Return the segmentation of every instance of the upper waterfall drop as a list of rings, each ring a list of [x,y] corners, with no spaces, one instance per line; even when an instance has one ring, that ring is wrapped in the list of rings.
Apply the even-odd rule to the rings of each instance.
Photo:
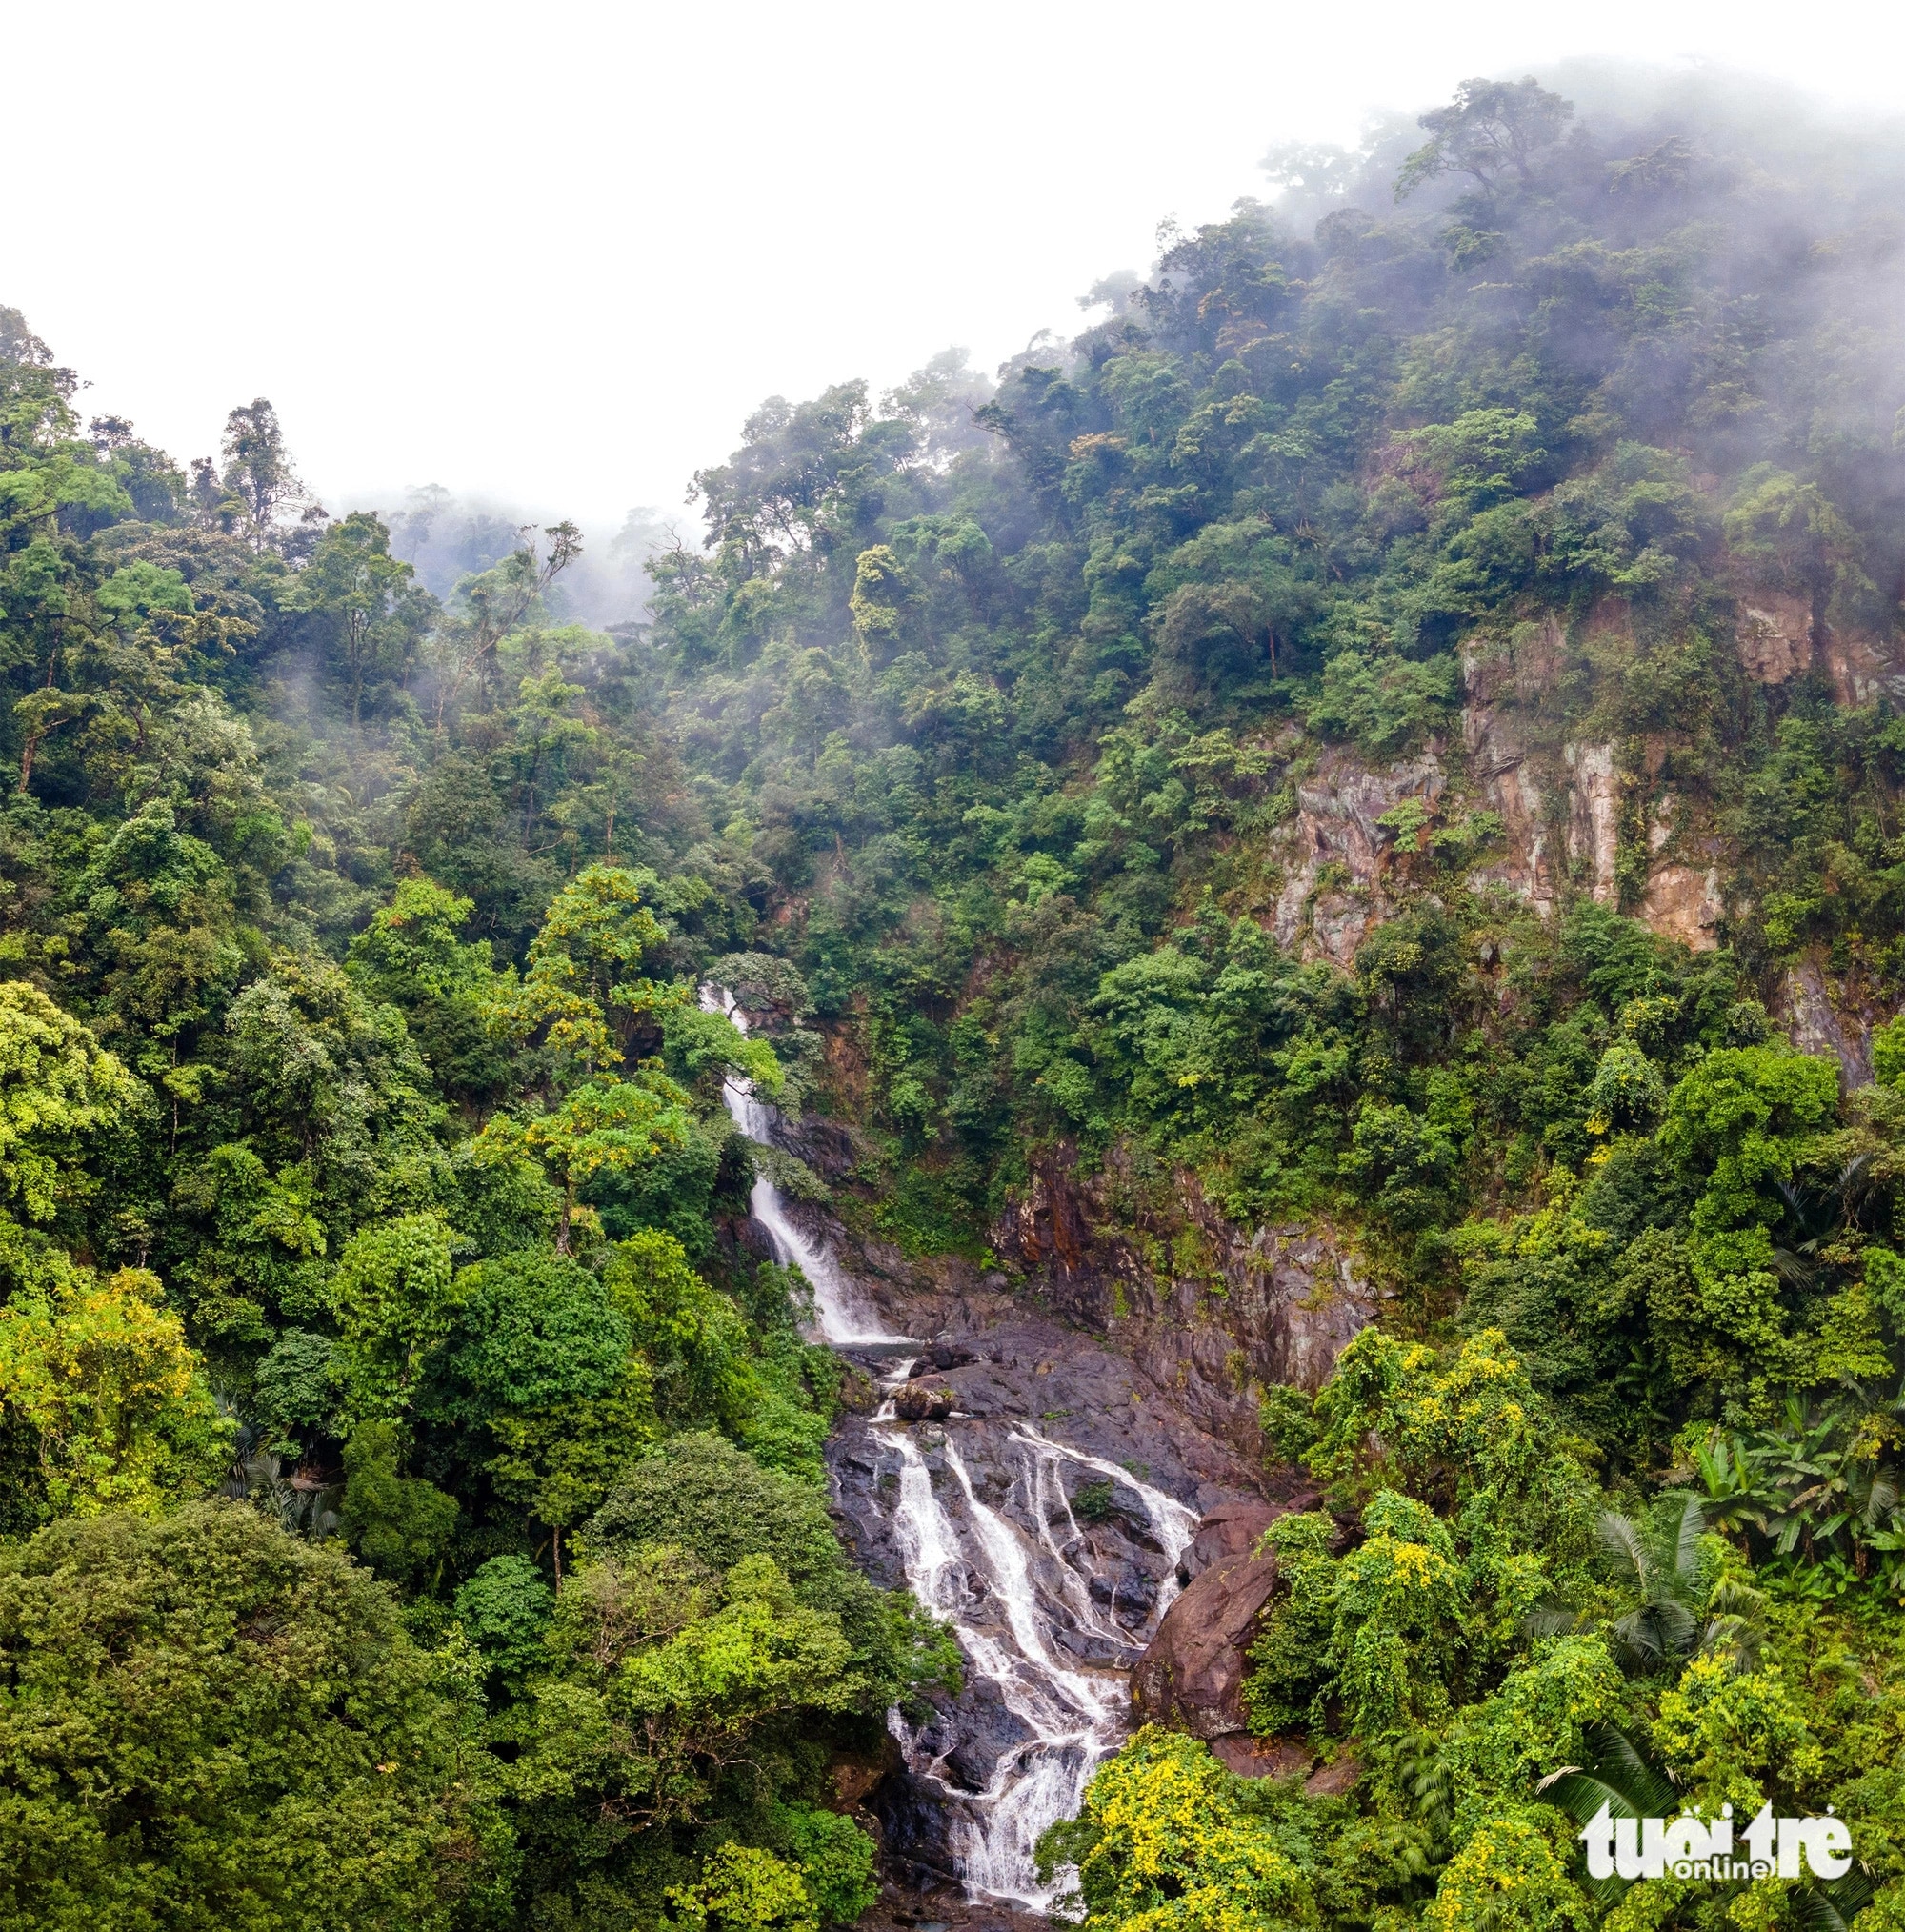
[[[902,1342],[910,1338],[887,1331],[855,1292],[823,1244],[801,1230],[792,1218],[777,1189],[766,1176],[757,1176],[749,1200],[752,1215],[767,1232],[780,1264],[797,1266],[813,1292],[815,1320],[822,1339],[835,1346],[869,1346]],[[724,1078],[723,1100],[740,1134],[757,1145],[770,1145],[771,1108],[752,1094],[752,1081],[732,1073]],[[699,989],[702,1010],[724,1014],[740,1033],[749,1031],[747,1016],[727,989],[707,983]]]

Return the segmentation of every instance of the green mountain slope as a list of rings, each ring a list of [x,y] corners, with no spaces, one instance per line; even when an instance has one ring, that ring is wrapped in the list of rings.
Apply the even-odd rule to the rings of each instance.
[[[1080,1248],[1216,1305],[1263,1229],[1325,1244],[1382,1319],[1288,1385],[1241,1350],[1224,1363],[1281,1479],[1318,1503],[1273,1527],[1278,1579],[1247,1657],[1252,1726],[1333,1764],[1322,1788],[1233,1780],[1199,1742],[1147,1730],[1050,1841],[1096,1925],[1775,1925],[1849,1922],[1865,1894],[1779,1880],[1597,1894],[1583,1882],[1571,1792],[1670,1789],[1701,1811],[1848,1818],[1875,1932],[1905,1915],[1905,1524],[1897,1476],[1905,1343],[1905,387],[1896,133],[1830,127],[1774,99],[1585,73],[1580,88],[1485,83],[1362,153],[1282,152],[1278,201],[1163,240],[1153,276],[1101,284],[1075,342],[1037,341],[991,381],[951,352],[881,398],[857,382],[758,411],[732,457],[694,479],[709,535],[655,561],[652,607],[601,634],[564,607],[577,533],[555,524],[438,600],[370,511],[332,519],[305,493],[269,401],[232,411],[220,458],[181,468],[117,420],[82,421],[77,380],[9,309],[0,324],[0,1926],[807,1927],[870,1907],[873,1849],[834,1769],[880,1764],[886,1709],[957,1679],[945,1630],[852,1570],[824,1505],[823,1444],[851,1382],[799,1334],[800,1284],[762,1258],[745,1218],[757,1157],[722,1110],[723,1077],[746,1074],[825,1147],[844,1235],[1032,1298],[1050,1287],[1022,1234],[1061,1194]],[[753,1034],[700,1007],[708,978],[742,992]],[[777,1152],[776,1181],[818,1202],[828,1187]]]

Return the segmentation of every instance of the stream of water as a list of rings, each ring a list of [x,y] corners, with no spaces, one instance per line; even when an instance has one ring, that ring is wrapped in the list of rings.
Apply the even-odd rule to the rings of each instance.
[[[903,1342],[908,1338],[886,1331],[827,1251],[793,1221],[777,1188],[764,1174],[756,1177],[750,1197],[751,1216],[767,1231],[780,1264],[798,1266],[813,1293],[815,1323],[822,1339],[836,1347],[868,1346]],[[724,1080],[723,1100],[732,1118],[743,1137],[759,1145],[770,1146],[771,1113],[745,1077],[732,1074]],[[724,1013],[739,1032],[748,1032],[748,1017],[726,989],[704,985],[700,996],[703,1010]]]
[[[872,1419],[882,1465],[885,1524],[918,1601],[955,1627],[968,1670],[994,1717],[976,1748],[970,1729],[889,1719],[918,1797],[936,1809],[945,1860],[968,1895],[1044,1909],[1059,1887],[1037,1881],[1034,1843],[1048,1824],[1075,1814],[1093,1771],[1125,1738],[1129,1706],[1128,1671],[1176,1591],[1176,1563],[1196,1531],[1197,1514],[1121,1465],[1050,1438],[1029,1420],[966,1419],[922,1428],[899,1420],[889,1399]],[[761,1177],[750,1203],[783,1263],[796,1263],[813,1289],[816,1323],[823,1339],[846,1351],[868,1350],[890,1399],[914,1366],[822,1243],[795,1224],[772,1181]],[[1072,1506],[1081,1472],[1119,1496],[1159,1575],[1150,1599],[1121,1619],[1112,1578]],[[723,1096],[739,1132],[766,1145],[772,1116],[742,1079],[730,1078]],[[745,1028],[746,1017],[724,990],[706,988],[702,1001]],[[985,1461],[977,1480],[958,1439]]]
[[[1093,1770],[1125,1738],[1129,1700],[1126,1672],[1113,1666],[1082,1667],[1072,1660],[1081,1635],[1112,1656],[1133,1656],[1175,1594],[1175,1564],[1195,1532],[1196,1514],[1120,1468],[1053,1440],[1028,1423],[1013,1428],[1007,1439],[1017,1466],[998,1507],[983,1499],[952,1432],[936,1446],[949,1481],[943,1500],[913,1432],[896,1422],[886,1425],[901,1461],[893,1522],[910,1584],[922,1604],[954,1623],[971,1673],[990,1681],[1022,1736],[997,1758],[990,1782],[976,1794],[947,1779],[933,1726],[912,1727],[896,1712],[890,1721],[912,1774],[936,1785],[948,1814],[946,1835],[954,1869],[968,1892],[1043,1909],[1061,1886],[1037,1881],[1035,1844],[1047,1825],[1076,1814]],[[1084,1538],[1062,1479],[1069,1460],[1136,1495],[1162,1556],[1166,1578],[1139,1631],[1129,1630],[1093,1595]]]

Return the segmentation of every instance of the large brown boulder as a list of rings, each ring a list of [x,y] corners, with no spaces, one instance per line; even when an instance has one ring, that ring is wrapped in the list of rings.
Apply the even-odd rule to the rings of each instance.
[[[932,1386],[926,1382],[909,1380],[894,1396],[894,1411],[899,1419],[911,1421],[944,1420],[952,1415],[957,1403],[957,1395],[952,1389]]]
[[[1200,1519],[1193,1539],[1179,1560],[1176,1572],[1180,1584],[1187,1586],[1212,1565],[1228,1559],[1249,1556],[1265,1531],[1286,1509],[1253,1499],[1218,1505]]]
[[[1198,1574],[1170,1607],[1133,1675],[1133,1699],[1144,1720],[1168,1724],[1208,1741],[1247,1728],[1239,1696],[1247,1668],[1246,1649],[1277,1579],[1275,1556],[1238,1554],[1222,1559]]]

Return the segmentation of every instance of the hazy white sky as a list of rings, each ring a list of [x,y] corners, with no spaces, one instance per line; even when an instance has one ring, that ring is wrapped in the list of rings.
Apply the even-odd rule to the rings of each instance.
[[[1282,139],[1353,140],[1368,111],[1435,105],[1459,79],[1590,52],[1705,61],[1775,74],[1850,101],[1905,109],[1905,15],[1895,6],[1655,0],[1497,4],[1157,4],[708,5],[260,4],[21,6],[6,13],[13,210],[0,235],[0,291],[91,384],[84,406],[121,413],[183,459],[213,450],[226,409],[260,393],[275,401],[304,472],[331,505],[399,502],[405,485],[433,482],[601,525],[639,503],[678,511],[691,471],[725,456],[753,404],[862,373],[878,388],[953,342],[989,368],[1041,327],[1075,331],[1078,294],[1108,271],[1147,266],[1160,217],[1195,224],[1263,187],[1257,158]]]

